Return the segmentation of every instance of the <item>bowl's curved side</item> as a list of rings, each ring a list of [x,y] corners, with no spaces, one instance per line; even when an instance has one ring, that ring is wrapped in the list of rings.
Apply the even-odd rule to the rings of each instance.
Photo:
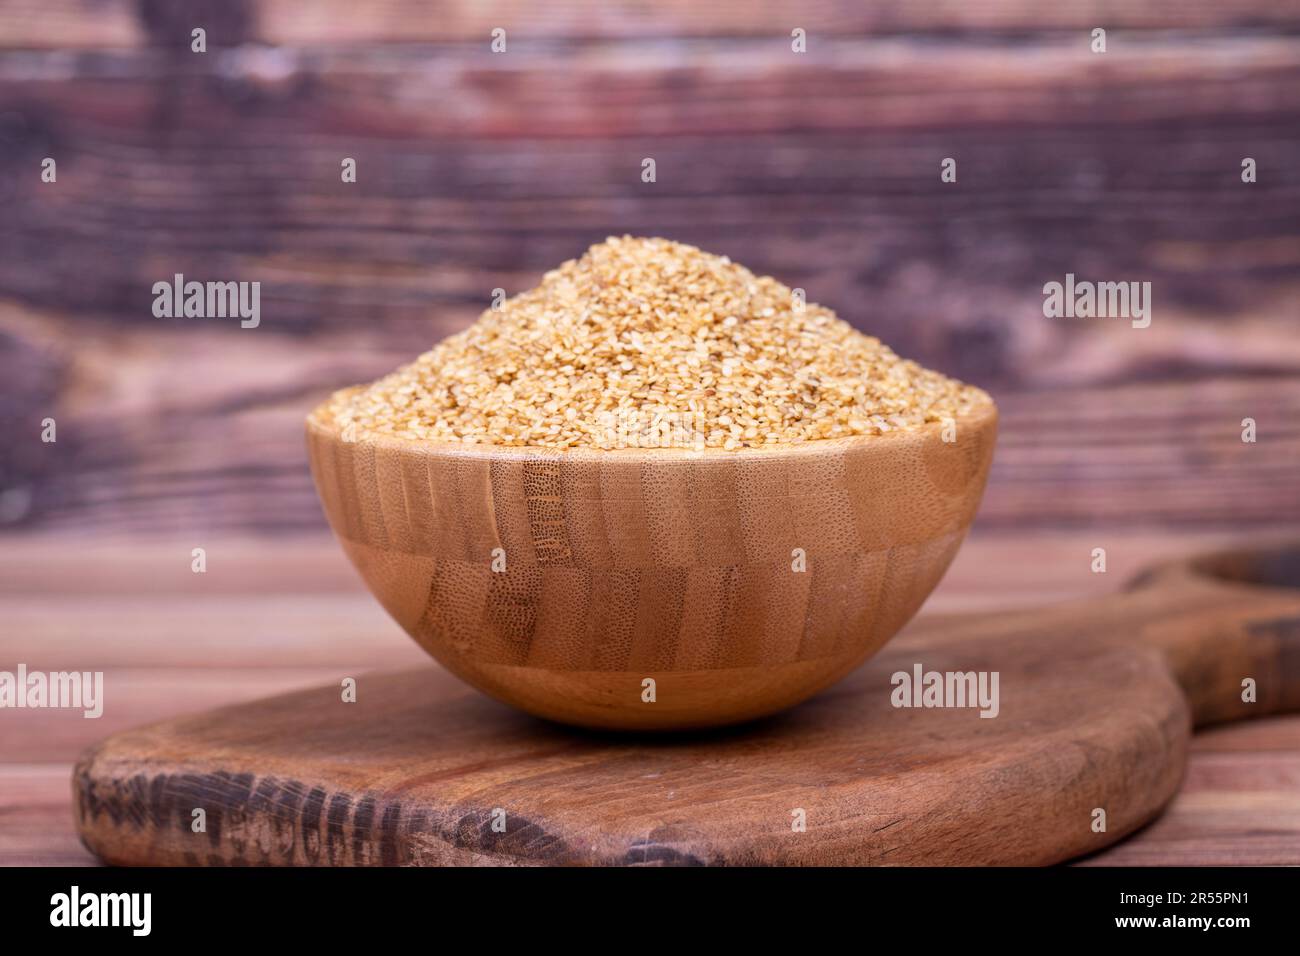
[[[997,427],[993,406],[957,420],[952,435],[938,425],[881,437],[820,442],[752,452],[651,450],[608,452],[431,445],[396,440],[347,442],[319,411],[308,420],[308,452],[324,510],[351,559],[383,605],[424,648],[462,679],[501,699],[548,718],[589,726],[642,728],[695,727],[747,719],[792,705],[844,675],[888,640],[917,610],[946,570],[976,512],[988,474]]]

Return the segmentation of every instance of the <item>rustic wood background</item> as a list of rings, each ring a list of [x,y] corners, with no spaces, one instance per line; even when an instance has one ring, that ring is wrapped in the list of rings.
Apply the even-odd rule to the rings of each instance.
[[[0,861],[86,858],[69,836],[65,768],[81,745],[122,725],[419,656],[358,587],[325,534],[303,455],[301,418],[329,389],[373,378],[473,320],[498,285],[513,293],[607,234],[631,232],[680,238],[778,276],[918,360],[990,388],[1004,412],[998,456],[974,538],[933,603],[948,610],[1063,597],[1112,587],[1145,559],[1210,542],[1300,531],[1300,3],[1209,0],[757,3],[344,0],[0,0],[0,642],[0,666],[106,668],[122,702],[99,722],[56,712],[0,714],[0,823]],[[1193,804],[1112,853],[1133,860],[1300,862],[1300,813],[1281,809],[1300,790],[1300,725],[1277,721],[1220,732],[1188,779]],[[153,318],[151,285],[174,275],[262,282],[262,327],[243,331],[235,320]],[[1064,277],[1153,282],[1153,324],[1043,318],[1041,286]],[[1089,575],[1085,555],[1098,544],[1112,551],[1111,573]],[[189,575],[189,549],[208,547],[211,573]],[[939,183],[939,161],[958,158],[958,183]],[[189,52],[192,27],[207,28],[209,53]],[[340,159],[357,158],[359,182],[340,183]],[[1089,52],[1092,27],[1108,29],[1108,53]],[[508,53],[489,53],[489,32],[508,30]],[[808,54],[790,53],[792,28],[808,30]],[[1258,444],[1239,441],[1245,416],[1259,421]],[[1244,156],[1258,160],[1259,182],[1240,183]],[[58,183],[39,181],[44,156],[58,160]],[[644,156],[657,159],[658,183],[639,181]],[[58,420],[58,443],[39,441],[44,417]]]

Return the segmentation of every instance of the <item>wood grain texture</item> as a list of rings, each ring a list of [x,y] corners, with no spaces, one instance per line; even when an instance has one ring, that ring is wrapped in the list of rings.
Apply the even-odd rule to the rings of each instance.
[[[326,21],[301,16],[296,40],[282,5],[254,3],[231,17],[276,46],[216,46],[207,58],[165,51],[167,31],[130,4],[95,5],[107,37],[117,14],[140,19],[141,41],[76,55],[45,47],[0,50],[0,424],[15,437],[0,462],[1,524],[32,529],[84,528],[106,533],[274,533],[322,527],[295,433],[301,413],[332,388],[375,378],[469,323],[499,286],[514,294],[609,233],[664,234],[724,254],[797,286],[910,358],[991,389],[1004,412],[1006,438],[981,520],[993,527],[1258,527],[1300,522],[1293,477],[1300,450],[1300,356],[1291,333],[1300,314],[1300,188],[1300,45],[1288,7],[1143,4],[934,8],[896,4],[828,5],[824,32],[806,57],[790,55],[776,7],[754,13],[756,36],[735,27],[744,5],[595,17],[576,5],[529,14],[555,31],[546,42],[523,34],[505,57],[476,42],[386,43],[389,28],[408,19],[412,38],[457,28],[387,3]],[[152,317],[150,287],[175,274],[262,281],[263,322],[259,329]],[[1066,273],[1153,282],[1153,326],[1043,318],[1041,285]],[[1134,26],[1098,58],[1067,31],[1098,16]],[[93,31],[72,1],[27,22],[71,37]],[[940,189],[934,171],[944,155],[960,160],[959,182]],[[345,188],[338,175],[341,156],[358,158],[360,181]],[[39,421],[57,414],[60,446],[39,443]],[[639,181],[639,161],[651,155],[661,172],[652,189]],[[42,157],[59,158],[59,184],[38,182]],[[1243,447],[1239,422],[1256,417],[1261,441]],[[1257,158],[1260,181],[1240,183],[1240,159]],[[941,36],[906,31],[926,21],[954,25]]]
[[[730,731],[651,738],[584,733],[538,722],[458,687],[440,670],[417,670],[362,679],[357,704],[342,703],[336,686],[164,723],[111,738],[87,752],[74,773],[78,825],[88,847],[115,863],[361,865],[388,864],[1028,864],[1056,862],[1103,848],[1147,822],[1171,799],[1180,782],[1192,725],[1300,708],[1300,592],[1211,577],[1183,566],[1106,600],[1009,614],[930,620],[837,687],[793,711]],[[999,671],[1002,711],[987,721],[972,709],[895,709],[891,704],[892,674],[917,665],[935,671]],[[209,831],[191,833],[191,811],[200,806],[208,813]],[[1258,702],[1242,702],[1241,677],[1258,680]],[[806,810],[807,832],[791,830],[791,811]],[[1090,827],[1097,806],[1107,810],[1105,833]],[[506,812],[504,832],[491,827],[498,807]]]
[[[69,779],[78,754],[107,735],[197,711],[332,682],[379,668],[393,670],[421,665],[428,658],[379,607],[328,534],[292,539],[209,539],[211,562],[206,576],[190,573],[187,541],[136,537],[127,550],[107,536],[45,534],[0,539],[0,668],[21,661],[45,669],[104,668],[108,698],[104,719],[92,721],[64,712],[11,711],[0,723],[0,866],[94,861],[75,834]],[[1291,772],[1300,760],[1299,715],[1219,726],[1193,736],[1185,779],[1170,807],[1155,823],[1083,861],[1088,864],[1300,864],[1300,784]],[[1228,534],[1108,532],[1109,573],[1091,574],[1089,551],[1099,541],[1095,530],[1011,535],[972,534],[921,614],[896,639],[904,643],[935,614],[964,614],[1105,596],[1146,565],[1234,544]]]
[[[957,419],[952,441],[945,441],[938,423],[910,432],[747,450],[495,448],[360,437],[348,442],[320,407],[308,420],[307,444],[318,491],[331,525],[370,589],[404,629],[443,665],[479,689],[539,716],[583,726],[631,729],[699,728],[755,718],[798,703],[837,680],[885,643],[912,617],[945,572],[975,515],[992,461],[998,415],[992,405]],[[655,682],[656,704],[644,703],[645,680]]]
[[[1080,862],[1084,865],[1190,866],[1227,865],[1297,866],[1300,862],[1300,724],[1300,716],[1223,726],[1196,735],[1181,790],[1167,811],[1132,838]]]
[[[597,39],[765,36],[784,46],[794,25],[806,28],[815,42],[838,36],[916,34],[944,37],[981,35],[999,36],[1087,29],[1103,23],[1110,29],[1251,29],[1294,26],[1300,15],[1291,4],[1241,0],[1228,4],[1197,0],[1150,0],[1120,4],[1083,0],[1043,4],[1028,0],[982,0],[978,3],[865,3],[848,0],[815,0],[794,5],[780,0],[733,0],[704,4],[681,0],[594,2],[567,0],[538,5],[527,0],[496,0],[492,3],[446,0],[433,9],[419,0],[371,0],[362,6],[342,0],[318,0],[306,7],[292,0],[191,0],[182,6],[162,0],[87,0],[8,0],[0,6],[0,48],[108,49],[186,41],[193,25],[207,26],[213,47],[259,42],[306,46],[364,43],[473,42],[484,45],[493,27],[505,27],[516,44]]]

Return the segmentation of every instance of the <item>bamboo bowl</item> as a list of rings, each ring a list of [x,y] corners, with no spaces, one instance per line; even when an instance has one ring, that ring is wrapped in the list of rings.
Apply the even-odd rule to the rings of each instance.
[[[909,620],[943,575],[966,533],[983,493],[995,441],[997,414],[992,406],[957,420],[956,441],[943,442],[938,424],[908,432],[739,451],[662,449],[560,450],[382,440],[345,441],[321,407],[308,418],[307,437],[313,475],[326,515],[345,550],[380,603],[422,647],[453,673],[485,693],[541,717],[586,727],[649,730],[696,728],[748,720],[792,706],[835,682],[875,652]]]

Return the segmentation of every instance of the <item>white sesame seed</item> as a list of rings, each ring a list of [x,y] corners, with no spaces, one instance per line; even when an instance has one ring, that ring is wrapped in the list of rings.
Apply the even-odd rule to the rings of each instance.
[[[984,392],[900,358],[877,339],[858,332],[827,309],[809,302],[798,315],[789,309],[793,291],[770,277],[758,277],[727,259],[667,239],[612,238],[546,274],[539,286],[484,312],[472,326],[368,387],[336,393],[328,407],[337,427],[354,426],[359,434],[384,435],[421,441],[608,448],[634,444],[618,434],[624,416],[658,445],[674,444],[674,430],[699,437],[704,446],[732,449],[854,435],[876,435],[935,422],[991,402]]]

